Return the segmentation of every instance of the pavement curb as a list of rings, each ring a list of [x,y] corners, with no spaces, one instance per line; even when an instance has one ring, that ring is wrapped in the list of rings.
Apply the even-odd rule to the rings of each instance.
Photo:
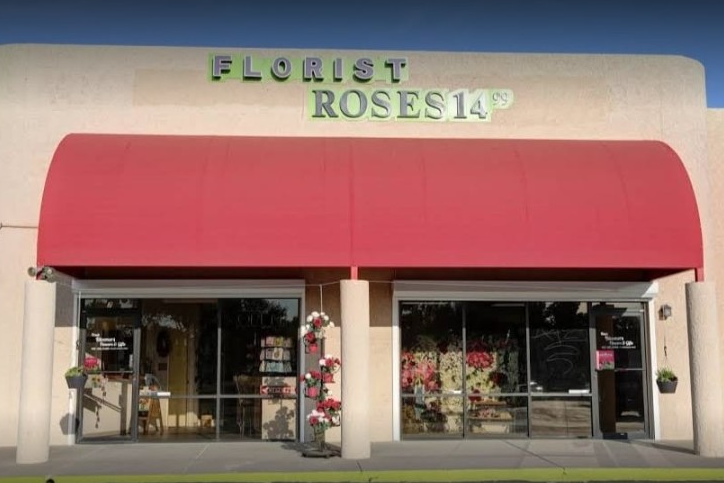
[[[233,483],[304,483],[309,482],[332,483],[401,483],[411,482],[422,483],[451,482],[456,483],[473,482],[574,482],[613,481],[617,482],[684,481],[724,481],[724,468],[553,468],[525,469],[426,470],[386,471],[356,471],[273,472],[198,474],[97,475],[48,475],[0,477],[0,483],[44,483],[50,478],[56,483]]]

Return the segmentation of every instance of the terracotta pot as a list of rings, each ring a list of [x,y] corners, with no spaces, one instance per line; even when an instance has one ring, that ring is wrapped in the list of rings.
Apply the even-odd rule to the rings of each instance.
[[[326,383],[334,383],[334,375],[331,373],[323,373],[323,382]]]
[[[309,386],[305,388],[305,396],[309,398],[317,398],[319,394],[319,389],[315,386]]]
[[[306,346],[306,353],[317,353],[318,351],[318,344],[314,343],[312,343],[307,345]]]

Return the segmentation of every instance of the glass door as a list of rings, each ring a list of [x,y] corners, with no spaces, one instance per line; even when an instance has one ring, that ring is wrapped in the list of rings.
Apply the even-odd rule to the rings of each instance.
[[[79,428],[79,441],[109,440],[114,441],[133,440],[136,436],[136,422],[137,390],[139,314],[134,306],[134,301],[95,299],[84,301],[81,319],[81,334],[80,345],[81,361],[89,375],[79,402],[80,423]],[[99,303],[105,306],[93,306]]]
[[[647,390],[645,365],[644,336],[644,304],[638,303],[629,304],[599,304],[593,307],[592,314],[595,335],[594,372],[598,394],[596,436],[606,438],[620,438],[645,437],[649,434],[648,419]]]

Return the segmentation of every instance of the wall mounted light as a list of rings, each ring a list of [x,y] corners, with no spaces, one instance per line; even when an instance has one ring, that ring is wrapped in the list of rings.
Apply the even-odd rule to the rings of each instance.
[[[38,280],[44,280],[48,281],[54,274],[54,268],[47,266],[43,266],[41,267],[29,267],[27,271],[29,276],[34,277]]]
[[[671,306],[667,304],[663,304],[660,308],[659,312],[661,320],[666,320],[672,316],[672,310]]]

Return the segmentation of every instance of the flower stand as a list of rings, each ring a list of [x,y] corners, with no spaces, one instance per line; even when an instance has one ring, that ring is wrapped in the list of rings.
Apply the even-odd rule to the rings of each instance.
[[[339,359],[330,356],[326,356],[319,360],[320,369],[307,372],[301,379],[304,389],[305,396],[315,401],[316,405],[307,418],[314,431],[314,444],[306,448],[302,452],[303,457],[326,458],[334,456],[341,456],[340,451],[329,446],[325,440],[325,433],[328,428],[340,425],[341,402],[332,398],[328,397],[329,392],[325,385],[334,382],[333,372],[339,369],[340,363]],[[307,318],[307,333],[304,340],[307,347],[307,353],[323,352],[325,339],[323,327],[334,325],[324,313],[313,312]],[[313,336],[309,337],[309,331],[313,331]]]

